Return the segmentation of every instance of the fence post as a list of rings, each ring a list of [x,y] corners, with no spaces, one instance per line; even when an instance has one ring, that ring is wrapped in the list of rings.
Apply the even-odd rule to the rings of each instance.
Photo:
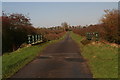
[[[40,41],[40,36],[38,34],[38,41]]]
[[[31,35],[27,35],[28,37],[28,44],[31,44],[31,37],[30,39]]]
[[[99,39],[99,33],[97,32],[95,32],[95,38],[97,42]]]
[[[34,43],[34,35],[32,35],[32,43]]]
[[[40,35],[40,40],[42,40],[42,35]]]
[[[92,37],[91,33],[87,32],[86,34],[87,40],[91,40],[92,38]]]
[[[35,35],[35,42],[37,42],[38,38],[37,40],[37,35]]]

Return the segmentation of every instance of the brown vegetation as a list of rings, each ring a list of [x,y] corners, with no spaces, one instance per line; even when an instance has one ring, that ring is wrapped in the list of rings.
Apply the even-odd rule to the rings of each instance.
[[[105,10],[105,14],[101,19],[100,21],[102,22],[99,24],[94,25],[90,25],[86,27],[81,28],[77,28],[73,29],[73,32],[78,34],[82,36],[85,36],[87,32],[98,32],[99,34],[99,36],[101,40],[105,40],[111,43],[115,43],[120,44],[120,32],[119,25],[118,21],[120,21],[118,19],[120,15],[119,11],[115,9],[111,10]]]
[[[27,35],[38,35],[36,34],[40,35],[39,34],[44,36],[43,39],[43,41],[48,41],[52,40],[57,39],[64,35],[65,31],[64,29],[59,26],[58,27],[46,28],[37,28],[33,27],[30,21],[30,18],[29,18],[22,14],[9,14],[9,15],[4,13],[3,11],[2,20],[2,49],[3,53],[5,52],[17,50],[22,44],[27,42]]]

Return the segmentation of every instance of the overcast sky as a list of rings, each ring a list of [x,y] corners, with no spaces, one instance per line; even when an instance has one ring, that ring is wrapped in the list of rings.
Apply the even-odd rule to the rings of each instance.
[[[2,10],[6,12],[7,13],[21,13],[27,15],[28,15],[29,12],[29,16],[31,19],[32,24],[36,27],[46,27],[57,26],[61,25],[62,22],[66,22],[70,24],[71,25],[86,25],[99,23],[99,19],[103,16],[105,8],[106,9],[117,9],[118,7],[118,3],[116,2],[3,2],[2,5]]]

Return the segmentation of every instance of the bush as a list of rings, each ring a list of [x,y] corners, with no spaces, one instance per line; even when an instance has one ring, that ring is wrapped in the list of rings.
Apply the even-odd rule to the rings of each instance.
[[[91,41],[86,39],[85,39],[80,42],[84,45],[85,45],[89,44]]]
[[[2,21],[2,42],[3,40],[2,44],[3,48],[2,49],[3,52],[9,51],[13,51],[19,48],[21,44],[25,42],[27,38],[27,35],[30,34],[35,34],[36,32],[35,33],[35,28],[31,26],[33,25],[30,23],[30,19],[26,17],[22,14],[13,14],[7,15],[4,13],[3,12]]]
[[[104,28],[106,32],[106,40],[110,42],[120,43],[120,35],[119,37],[120,33],[118,30],[118,16],[120,16],[119,10],[114,9],[112,10],[104,10],[106,14],[105,14],[101,20],[102,24],[104,24]]]

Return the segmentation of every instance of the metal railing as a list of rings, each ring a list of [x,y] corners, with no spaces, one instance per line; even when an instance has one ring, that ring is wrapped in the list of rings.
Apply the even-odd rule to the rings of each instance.
[[[87,40],[90,40],[99,41],[99,33],[97,32],[87,32],[86,35]]]
[[[27,35],[28,39],[27,43],[28,41],[28,44],[34,44],[39,43],[43,41],[43,36],[41,35]]]

